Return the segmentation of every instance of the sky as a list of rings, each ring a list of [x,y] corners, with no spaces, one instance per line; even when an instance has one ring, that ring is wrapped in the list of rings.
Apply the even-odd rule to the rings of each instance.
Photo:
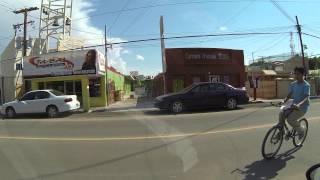
[[[172,40],[166,40],[166,48],[189,47],[200,47],[240,49],[244,51],[245,63],[251,62],[252,58],[256,59],[264,56],[268,56],[290,52],[290,32],[294,32],[293,39],[296,53],[300,52],[300,47],[295,25],[295,16],[298,16],[304,33],[320,36],[320,15],[318,11],[320,0],[278,0],[277,3],[286,14],[282,13],[270,0],[74,0],[72,24],[72,36],[84,39],[87,45],[104,44],[104,27],[107,26],[107,36],[108,42],[114,42],[154,38],[159,38],[159,21],[161,14],[164,18],[164,25],[165,37],[208,34],[267,32],[281,32],[280,34],[264,35],[230,36],[195,38]],[[131,71],[137,70],[140,74],[149,75],[155,75],[162,71],[160,41],[150,41],[150,42],[115,45],[108,51],[108,63],[123,73],[127,74]],[[0,52],[4,49],[9,41],[14,35],[12,24],[23,22],[23,16],[12,13],[12,9],[33,6],[40,6],[41,0],[0,0],[1,25],[0,34]],[[303,42],[307,45],[306,54],[311,55],[320,54],[320,40],[303,34]],[[34,20],[35,24],[29,26],[30,37],[37,37],[38,22],[39,12],[31,12],[29,19]],[[102,47],[98,49],[103,51]]]

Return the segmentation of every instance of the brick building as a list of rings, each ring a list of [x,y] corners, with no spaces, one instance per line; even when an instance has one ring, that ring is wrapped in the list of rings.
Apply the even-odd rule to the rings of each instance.
[[[155,77],[154,84],[155,84],[154,93],[155,96],[163,94],[164,88],[165,85],[166,93],[178,91],[196,82],[224,82],[235,87],[245,87],[245,75],[244,56],[242,50],[223,49],[215,48],[170,48],[165,50],[166,62],[166,72],[162,73]]]

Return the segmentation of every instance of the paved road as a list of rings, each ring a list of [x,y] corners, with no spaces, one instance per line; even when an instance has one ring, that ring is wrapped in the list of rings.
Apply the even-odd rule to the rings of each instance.
[[[310,121],[310,129],[308,138],[302,149],[292,150],[293,146],[291,142],[285,142],[281,150],[282,156],[275,160],[265,162],[260,155],[261,142],[267,130],[274,124],[277,117],[278,109],[271,107],[248,107],[233,111],[213,110],[187,113],[179,115],[170,115],[160,111],[108,112],[103,112],[87,114],[77,114],[59,119],[48,119],[37,117],[22,118],[0,121],[0,179],[9,180],[13,179],[28,180],[74,180],[103,179],[158,180],[199,179],[203,180],[240,179],[250,180],[265,179],[281,179],[299,180],[304,179],[304,172],[310,166],[320,161],[319,154],[320,132],[320,119],[319,102],[313,104],[307,117]]]

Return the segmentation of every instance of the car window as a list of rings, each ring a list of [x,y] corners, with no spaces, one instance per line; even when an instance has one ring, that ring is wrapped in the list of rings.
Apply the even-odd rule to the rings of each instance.
[[[38,91],[40,92],[36,92],[35,97],[35,99],[46,99],[50,97],[50,94],[48,92],[42,91]]]
[[[205,93],[205,92],[209,92],[209,85],[205,84],[207,85],[201,85],[200,88],[200,92]]]
[[[210,91],[215,91],[216,89],[216,85],[214,84],[210,84],[209,87]]]
[[[64,94],[62,92],[54,90],[49,91],[56,96],[63,96]]]
[[[198,86],[192,89],[193,94],[194,93],[196,93],[200,92],[200,87]]]
[[[21,101],[34,100],[35,94],[35,92],[31,92],[26,94],[21,98]]]
[[[226,90],[226,87],[222,84],[216,84],[216,89],[217,91],[221,91]]]

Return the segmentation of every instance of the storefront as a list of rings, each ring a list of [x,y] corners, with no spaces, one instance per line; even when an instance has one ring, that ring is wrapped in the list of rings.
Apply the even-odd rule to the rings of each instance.
[[[23,65],[23,74],[25,81],[25,90],[50,89],[54,89],[62,92],[68,95],[73,94],[77,95],[78,99],[81,103],[82,108],[86,111],[89,111],[90,107],[95,107],[106,106],[107,102],[106,85],[106,68],[104,55],[98,51],[91,49],[93,50],[86,50],[66,52],[51,53],[33,57],[25,57]]]
[[[159,84],[159,88],[155,88],[157,92],[153,92],[157,95],[164,93],[162,89],[165,89],[165,93],[176,92],[194,83],[201,82],[223,82],[231,85],[235,87],[245,87],[245,75],[244,56],[242,50],[223,49],[213,48],[170,48],[165,50],[166,67],[165,72],[155,77],[155,84]]]

